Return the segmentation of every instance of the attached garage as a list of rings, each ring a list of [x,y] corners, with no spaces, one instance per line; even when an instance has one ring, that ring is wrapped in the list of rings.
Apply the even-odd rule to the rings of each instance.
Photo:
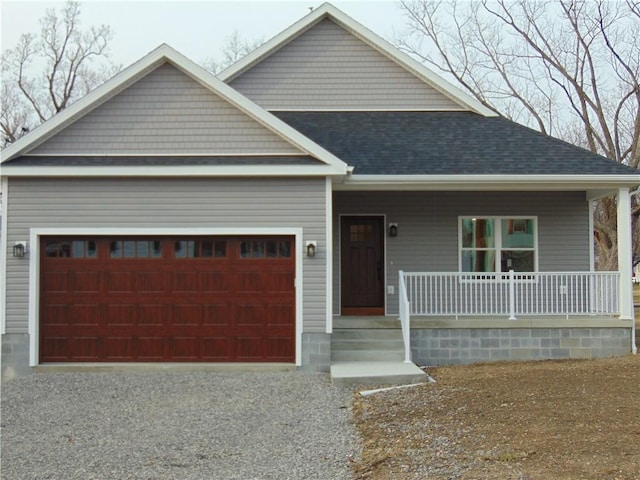
[[[40,237],[39,356],[41,363],[54,362],[295,362],[296,346],[295,241],[293,236],[191,237]]]

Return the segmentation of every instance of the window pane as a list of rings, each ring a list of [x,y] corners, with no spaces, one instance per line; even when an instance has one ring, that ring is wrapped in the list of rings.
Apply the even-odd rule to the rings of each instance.
[[[137,241],[137,257],[140,258],[148,258],[149,256],[149,241],[145,240],[143,241]]]
[[[257,241],[253,242],[253,257],[256,258],[263,258],[265,255],[265,242],[263,241]]]
[[[187,254],[187,241],[176,241],[174,245],[174,254],[176,258],[185,258]]]
[[[512,269],[516,272],[534,272],[534,251],[512,251],[506,250],[501,252],[501,269],[503,272],[507,272]]]
[[[243,258],[249,258],[251,253],[250,250],[251,246],[251,242],[246,242],[242,241],[240,245],[240,257]]]
[[[267,244],[267,257],[272,258],[277,258],[278,256],[278,247],[277,249],[278,244],[277,241],[268,241]]]
[[[151,253],[151,257],[154,258],[160,258],[162,255],[162,245],[161,241],[152,241],[151,244],[152,248]]]
[[[504,248],[534,248],[534,224],[533,219],[502,219],[502,243]]]
[[[215,257],[226,257],[226,241],[216,241],[215,244]]]
[[[87,258],[96,258],[97,256],[97,242],[92,240],[86,242],[86,249],[85,254]]]
[[[462,244],[463,248],[494,248],[495,244],[494,227],[494,219],[483,219],[467,218],[462,220]]]
[[[84,241],[78,240],[74,240],[73,242],[72,240],[72,245],[71,249],[72,255],[70,255],[74,258],[82,258],[84,255]]]
[[[136,254],[135,246],[136,242],[132,240],[128,240],[123,242],[123,246],[124,256],[126,258],[135,258]]]
[[[110,257],[113,258],[118,258],[122,257],[122,242],[120,241],[111,241],[110,244]]]
[[[201,257],[213,257],[213,242],[211,241],[202,241],[198,242],[199,243],[199,247],[200,248],[196,249],[196,255],[199,249],[199,252]]]
[[[462,252],[462,272],[495,272],[495,251],[484,251],[470,250]]]
[[[290,242],[288,241],[281,241],[280,244],[280,257],[285,258],[290,258],[291,254],[291,249]]]
[[[71,242],[48,242],[46,246],[46,257],[56,257],[61,258],[70,257],[71,253]]]

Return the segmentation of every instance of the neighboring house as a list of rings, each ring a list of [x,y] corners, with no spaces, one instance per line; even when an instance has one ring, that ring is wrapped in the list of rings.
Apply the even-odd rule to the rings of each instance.
[[[324,4],[216,78],[167,46],[158,48],[2,152],[2,292],[1,318],[3,368],[26,374],[37,364],[77,362],[274,362],[327,371],[332,359],[332,335],[361,326],[385,326],[399,332],[401,316],[414,363],[423,364],[461,363],[499,359],[590,357],[626,354],[632,350],[633,301],[631,287],[630,190],[640,183],[639,172],[501,118],[330,5]],[[618,196],[619,272],[598,273],[593,270],[592,200],[611,193]]]

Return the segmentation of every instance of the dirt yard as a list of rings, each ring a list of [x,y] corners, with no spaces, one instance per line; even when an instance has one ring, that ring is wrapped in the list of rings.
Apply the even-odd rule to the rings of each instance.
[[[355,420],[364,445],[362,458],[354,463],[355,479],[498,479],[502,480],[573,479],[640,479],[640,355],[622,358],[594,360],[500,363],[434,368],[427,370],[437,383],[379,393],[364,398],[356,393],[354,403]]]

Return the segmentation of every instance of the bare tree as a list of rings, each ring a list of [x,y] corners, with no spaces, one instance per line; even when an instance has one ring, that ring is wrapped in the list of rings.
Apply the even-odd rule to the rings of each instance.
[[[640,3],[636,0],[617,2],[601,0],[484,0],[477,2],[402,0],[401,7],[407,19],[408,29],[397,41],[399,47],[456,80],[473,96],[488,107],[511,119],[579,145],[623,164],[638,168],[640,163],[640,23]],[[594,220],[599,269],[614,269],[617,265],[616,207],[614,198],[600,200]],[[635,235],[635,251],[640,261],[640,235]],[[640,209],[635,203],[632,218],[637,219]]]
[[[242,38],[236,29],[230,36],[226,38],[222,50],[222,58],[216,57],[209,57],[202,62],[202,66],[207,70],[215,74],[219,73],[229,66],[236,62],[260,46],[264,42],[263,38],[248,40]]]
[[[14,141],[24,133],[56,114],[116,73],[121,68],[110,63],[108,57],[108,44],[112,37],[111,28],[105,25],[82,29],[80,20],[81,12],[79,2],[68,1],[59,12],[49,8],[40,20],[41,29],[38,35],[27,33],[22,35],[14,48],[4,51],[2,55],[2,79],[0,124],[4,146]]]

